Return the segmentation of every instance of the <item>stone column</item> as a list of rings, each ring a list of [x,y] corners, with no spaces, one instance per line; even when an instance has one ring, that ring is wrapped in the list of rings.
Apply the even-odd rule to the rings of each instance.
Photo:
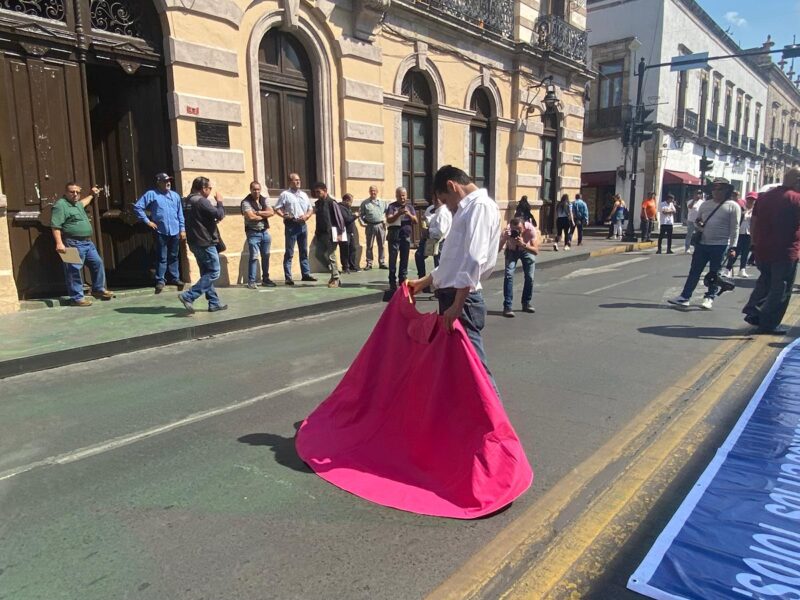
[[[0,314],[10,313],[19,310],[18,293],[13,275],[10,241],[7,217],[7,200],[6,196],[0,193]]]

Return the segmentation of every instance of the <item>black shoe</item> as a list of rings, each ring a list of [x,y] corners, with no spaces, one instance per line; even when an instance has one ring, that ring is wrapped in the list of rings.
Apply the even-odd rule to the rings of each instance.
[[[257,289],[257,284],[256,286],[255,282],[248,282],[246,285],[247,288],[253,290]]]
[[[178,291],[183,291],[187,283],[179,280],[175,280],[177,281],[169,282],[169,285],[175,285]]]
[[[383,264],[382,264],[378,267],[383,270],[387,270],[390,268],[387,265]]]
[[[183,304],[184,308],[191,314],[195,312],[192,302],[191,302],[185,298],[184,298],[182,294],[179,294],[178,297],[179,301]]]
[[[515,314],[511,308],[504,308],[503,311],[503,316],[509,318],[514,318]]]
[[[350,270],[351,273],[356,273],[361,271],[361,269],[357,267],[351,267]]]
[[[209,306],[208,311],[209,312],[214,312],[223,311],[228,309],[228,305],[226,304],[222,304],[224,305]]]
[[[295,282],[291,279],[286,279],[285,281],[285,285],[290,286],[294,286],[295,284]]]
[[[669,254],[673,254],[675,253],[671,250],[667,250],[667,252],[665,253]]]
[[[370,270],[372,269],[372,265],[366,265],[364,269],[366,271]]]
[[[535,313],[535,308],[531,305],[523,305],[522,307],[522,311],[526,313]]]
[[[340,271],[344,274],[350,274],[350,270],[348,269],[343,269]]]
[[[759,317],[756,315],[751,315],[749,314],[745,316],[743,320],[747,323],[754,326],[758,326],[759,324]]]
[[[756,334],[767,335],[785,335],[789,333],[789,328],[784,326],[778,326],[772,329],[769,329],[758,327],[755,332]]]
[[[155,294],[160,294],[163,290],[166,284],[158,282],[160,283],[156,283],[154,291]]]
[[[318,280],[314,277],[310,275],[303,275],[301,279],[301,281],[308,282],[317,282]]]
[[[662,252],[659,248],[656,252],[656,254],[661,254]]]
[[[261,284],[262,287],[276,287],[276,284],[271,279],[267,278],[268,279],[263,280]]]

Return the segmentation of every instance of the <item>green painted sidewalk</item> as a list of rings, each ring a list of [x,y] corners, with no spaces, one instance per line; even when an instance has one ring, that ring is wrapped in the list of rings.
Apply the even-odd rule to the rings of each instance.
[[[207,313],[204,298],[195,302],[196,312],[190,316],[178,300],[175,288],[168,286],[161,295],[154,295],[151,289],[121,291],[112,301],[102,302],[97,300],[88,308],[61,306],[55,301],[23,302],[25,310],[0,317],[0,378],[193,339],[382,301],[384,290],[388,289],[388,271],[375,269],[342,276],[341,288],[327,289],[328,275],[316,274],[320,281],[313,283],[298,283],[292,288],[277,282],[279,287],[251,290],[241,286],[219,288],[220,299],[230,307],[225,312]],[[551,264],[586,260],[591,257],[649,247],[651,244],[622,244],[608,240],[585,239],[584,245],[567,252],[543,248],[537,260],[537,270]],[[409,276],[415,276],[412,252]],[[502,273],[502,259],[496,272],[495,276]]]

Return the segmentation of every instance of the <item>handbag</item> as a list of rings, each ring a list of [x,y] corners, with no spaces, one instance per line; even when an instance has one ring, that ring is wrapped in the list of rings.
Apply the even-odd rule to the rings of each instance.
[[[226,251],[227,247],[222,238],[217,231],[218,242],[215,245],[216,248],[218,252],[222,252]]]

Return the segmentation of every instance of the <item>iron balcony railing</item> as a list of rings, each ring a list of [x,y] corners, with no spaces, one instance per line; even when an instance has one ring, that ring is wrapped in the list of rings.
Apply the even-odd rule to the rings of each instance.
[[[540,16],[535,23],[532,44],[542,50],[555,52],[580,63],[586,63],[587,55],[587,33],[567,23],[563,18],[553,15]]]
[[[619,105],[621,106],[606,107],[587,111],[585,115],[585,130],[587,134],[599,134],[602,132],[613,132],[617,130],[621,130],[625,122],[631,120],[634,108],[630,105]]]
[[[684,129],[694,132],[698,132],[699,122],[697,113],[687,109],[683,111],[683,115],[679,114],[677,126]]]
[[[706,127],[706,136],[711,139],[716,139],[718,134],[718,125],[714,122],[708,119]]]
[[[410,0],[415,6],[426,9],[433,13],[438,13],[464,21],[507,38],[511,38],[513,33],[514,4],[512,0]]]

